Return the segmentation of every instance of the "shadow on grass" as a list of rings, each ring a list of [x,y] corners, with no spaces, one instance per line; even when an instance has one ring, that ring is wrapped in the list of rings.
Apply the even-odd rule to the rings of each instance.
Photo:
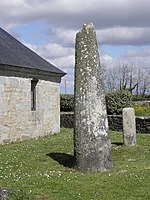
[[[113,145],[122,146],[125,144],[122,142],[112,142],[111,144]]]
[[[59,163],[59,164],[65,166],[63,167],[73,168],[75,164],[75,161],[74,156],[68,154],[62,153],[47,153],[49,154],[45,154],[48,156]]]

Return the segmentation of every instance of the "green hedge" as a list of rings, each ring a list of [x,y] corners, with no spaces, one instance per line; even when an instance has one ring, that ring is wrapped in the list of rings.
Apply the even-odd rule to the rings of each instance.
[[[125,107],[129,107],[131,106],[131,102],[132,96],[130,92],[126,90],[121,90],[123,91],[118,91],[106,94],[106,99],[107,113],[110,115],[114,114],[119,115],[117,114],[122,114],[122,109]],[[74,95],[67,94],[60,96],[60,110],[64,112],[69,112],[74,110]]]
[[[116,114],[117,115],[122,114],[122,109],[126,107],[130,107],[131,105],[132,96],[130,92],[127,90],[120,90],[122,91],[117,91],[109,93],[106,95],[106,99],[107,113],[110,115]]]
[[[74,95],[67,94],[63,94],[61,95],[60,96],[60,111],[69,112],[69,111],[73,111],[74,109]]]

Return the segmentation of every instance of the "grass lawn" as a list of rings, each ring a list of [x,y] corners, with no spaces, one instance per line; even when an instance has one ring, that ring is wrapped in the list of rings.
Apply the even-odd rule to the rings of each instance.
[[[137,147],[126,147],[122,145],[122,132],[111,132],[111,136],[113,160],[113,169],[107,172],[101,173],[85,173],[79,172],[73,168],[72,164],[73,156],[73,129],[61,129],[60,133],[56,135],[13,144],[5,145],[0,145],[0,188],[16,189],[25,191],[23,197],[19,197],[20,193],[18,192],[17,196],[13,197],[13,192],[8,199],[19,199],[58,200],[105,200],[150,200],[150,135],[140,134],[137,135]]]
[[[138,116],[150,116],[150,106],[146,105],[148,106],[138,105],[133,105],[135,106],[131,106],[133,107],[135,111],[135,115]]]

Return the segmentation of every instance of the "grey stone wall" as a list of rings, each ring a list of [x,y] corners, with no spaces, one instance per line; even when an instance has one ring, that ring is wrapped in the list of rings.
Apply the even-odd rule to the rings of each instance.
[[[136,126],[137,132],[144,133],[149,133],[150,135],[150,116],[148,117],[144,117],[140,116],[142,117],[136,117]]]
[[[136,117],[136,131],[139,133],[145,133],[150,134],[150,117]],[[123,123],[122,116],[120,115],[108,115],[108,119],[109,127],[111,130],[122,131],[123,129]],[[62,127],[69,128],[73,128],[74,124],[73,123],[73,113],[61,113],[60,116],[60,126]]]
[[[108,118],[109,126],[111,130],[122,131],[123,129],[123,120],[121,115],[108,115]]]
[[[132,101],[132,105],[137,105],[146,106],[150,106],[150,101]]]
[[[18,141],[35,137],[43,136],[48,134],[53,133],[59,132],[60,128],[60,86],[59,82],[43,80],[39,80],[37,84],[37,92],[36,111],[31,111],[31,82],[32,78],[18,77],[0,75],[0,143],[6,143],[14,141]]]

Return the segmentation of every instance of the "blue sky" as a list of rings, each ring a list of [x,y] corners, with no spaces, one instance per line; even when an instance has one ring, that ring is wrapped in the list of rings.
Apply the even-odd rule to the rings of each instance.
[[[67,93],[73,93],[74,64],[75,60],[74,56],[75,36],[78,31],[82,28],[83,23],[88,22],[92,22],[96,28],[98,45],[99,45],[101,63],[108,68],[118,63],[122,63],[126,62],[132,65],[133,64],[137,66],[150,68],[150,11],[149,13],[150,4],[150,0],[112,0],[114,1],[106,0],[79,0],[81,1],[73,0],[32,0],[32,4],[30,0],[6,0],[0,2],[0,7],[1,17],[0,19],[1,27],[7,31],[23,43],[54,65],[68,73],[62,80],[61,87],[61,93],[65,92],[64,86],[66,81],[67,85]],[[7,9],[10,12],[6,12]]]
[[[16,26],[12,29],[14,33],[14,34],[18,34],[19,39],[25,41],[27,43],[29,43],[33,45],[44,45],[46,41],[48,38],[45,34],[45,33],[47,29],[47,27],[45,23],[38,22],[34,21],[36,22],[32,22],[25,24],[21,24],[23,25]]]

